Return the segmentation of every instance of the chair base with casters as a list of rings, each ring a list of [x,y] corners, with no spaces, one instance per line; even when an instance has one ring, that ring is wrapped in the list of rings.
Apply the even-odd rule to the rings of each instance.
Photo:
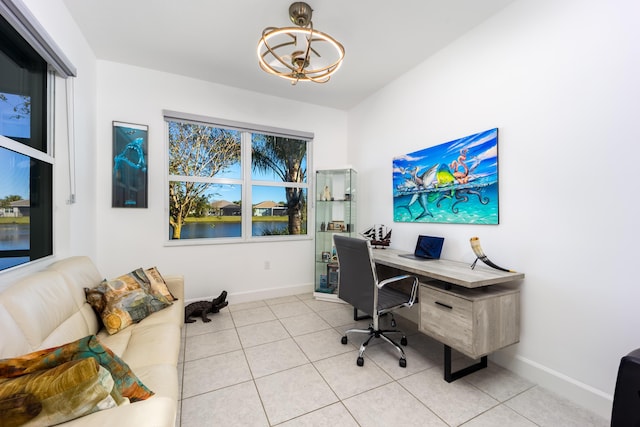
[[[411,275],[401,275],[379,281],[377,275],[369,241],[346,236],[334,235],[334,239],[339,265],[339,298],[353,306],[356,314],[358,309],[371,317],[371,323],[368,329],[349,329],[341,339],[342,344],[348,344],[348,334],[353,333],[369,335],[360,347],[357,363],[358,367],[364,365],[364,352],[372,339],[379,338],[395,347],[399,355],[399,365],[404,368],[407,363],[404,351],[402,347],[407,345],[407,337],[398,329],[381,329],[379,322],[381,316],[389,315],[392,319],[391,328],[395,328],[395,320],[391,311],[404,307],[411,307],[416,299],[418,287],[418,278]],[[401,284],[411,282],[407,292],[388,286],[393,283]],[[389,336],[393,334],[401,334],[400,344]]]
[[[387,329],[375,330],[372,323],[368,329],[350,329],[345,332],[341,339],[341,343],[345,345],[348,343],[348,334],[352,333],[363,334],[369,334],[368,338],[361,344],[358,357],[356,362],[358,366],[364,366],[364,353],[371,340],[375,338],[380,338],[394,346],[400,355],[399,362],[399,366],[405,368],[407,364],[405,354],[402,346],[407,346],[408,342],[406,336],[402,331],[395,329]],[[387,335],[389,334],[401,334],[400,344]],[[395,328],[395,319],[392,318],[391,326]]]

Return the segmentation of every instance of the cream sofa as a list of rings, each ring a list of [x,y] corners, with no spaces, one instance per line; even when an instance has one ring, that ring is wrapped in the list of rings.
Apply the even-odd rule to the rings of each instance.
[[[172,305],[113,335],[99,329],[97,318],[92,308],[85,300],[84,287],[91,288],[97,285],[104,279],[88,257],[72,257],[53,263],[42,271],[31,274],[14,283],[0,294],[0,359],[11,358],[39,350],[61,345],[94,334],[98,336],[99,340],[127,363],[134,373],[155,395],[149,399],[98,412],[67,422],[66,426],[132,426],[175,427],[179,387],[177,367],[184,316],[184,305],[183,278],[179,276],[164,277],[171,292],[177,299]]]

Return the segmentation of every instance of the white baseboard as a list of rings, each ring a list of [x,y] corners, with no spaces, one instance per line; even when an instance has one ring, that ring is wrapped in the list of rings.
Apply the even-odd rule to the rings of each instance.
[[[495,352],[489,356],[491,361],[540,386],[580,406],[585,408],[602,417],[609,420],[611,415],[613,396],[561,373],[521,356],[510,354],[514,352],[507,350]]]
[[[288,296],[313,292],[314,288],[314,284],[304,284],[287,287],[263,289],[252,291],[229,293],[226,300],[231,304],[235,304]],[[202,297],[201,298],[185,300],[185,305],[195,301],[210,300],[218,296],[217,294],[212,296]]]

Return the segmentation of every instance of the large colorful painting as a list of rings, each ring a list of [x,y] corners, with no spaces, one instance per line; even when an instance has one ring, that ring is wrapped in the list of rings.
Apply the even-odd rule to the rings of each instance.
[[[499,224],[498,183],[498,129],[495,128],[432,147],[397,157],[393,159],[393,176],[394,222],[400,222],[491,224]]]
[[[148,126],[118,122],[113,121],[113,158],[112,181],[112,207],[141,208],[147,208],[147,201],[148,195],[147,191],[148,179],[147,158]]]

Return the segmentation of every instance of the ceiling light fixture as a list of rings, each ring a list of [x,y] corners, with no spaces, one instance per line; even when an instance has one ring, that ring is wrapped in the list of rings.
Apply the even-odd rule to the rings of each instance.
[[[257,47],[257,53],[260,67],[268,73],[290,80],[293,85],[300,81],[310,81],[318,83],[326,83],[330,78],[340,67],[345,54],[344,47],[332,37],[313,28],[311,7],[306,2],[295,2],[290,5],[289,10],[290,19],[298,27],[286,27],[282,28],[268,27],[264,29]]]

